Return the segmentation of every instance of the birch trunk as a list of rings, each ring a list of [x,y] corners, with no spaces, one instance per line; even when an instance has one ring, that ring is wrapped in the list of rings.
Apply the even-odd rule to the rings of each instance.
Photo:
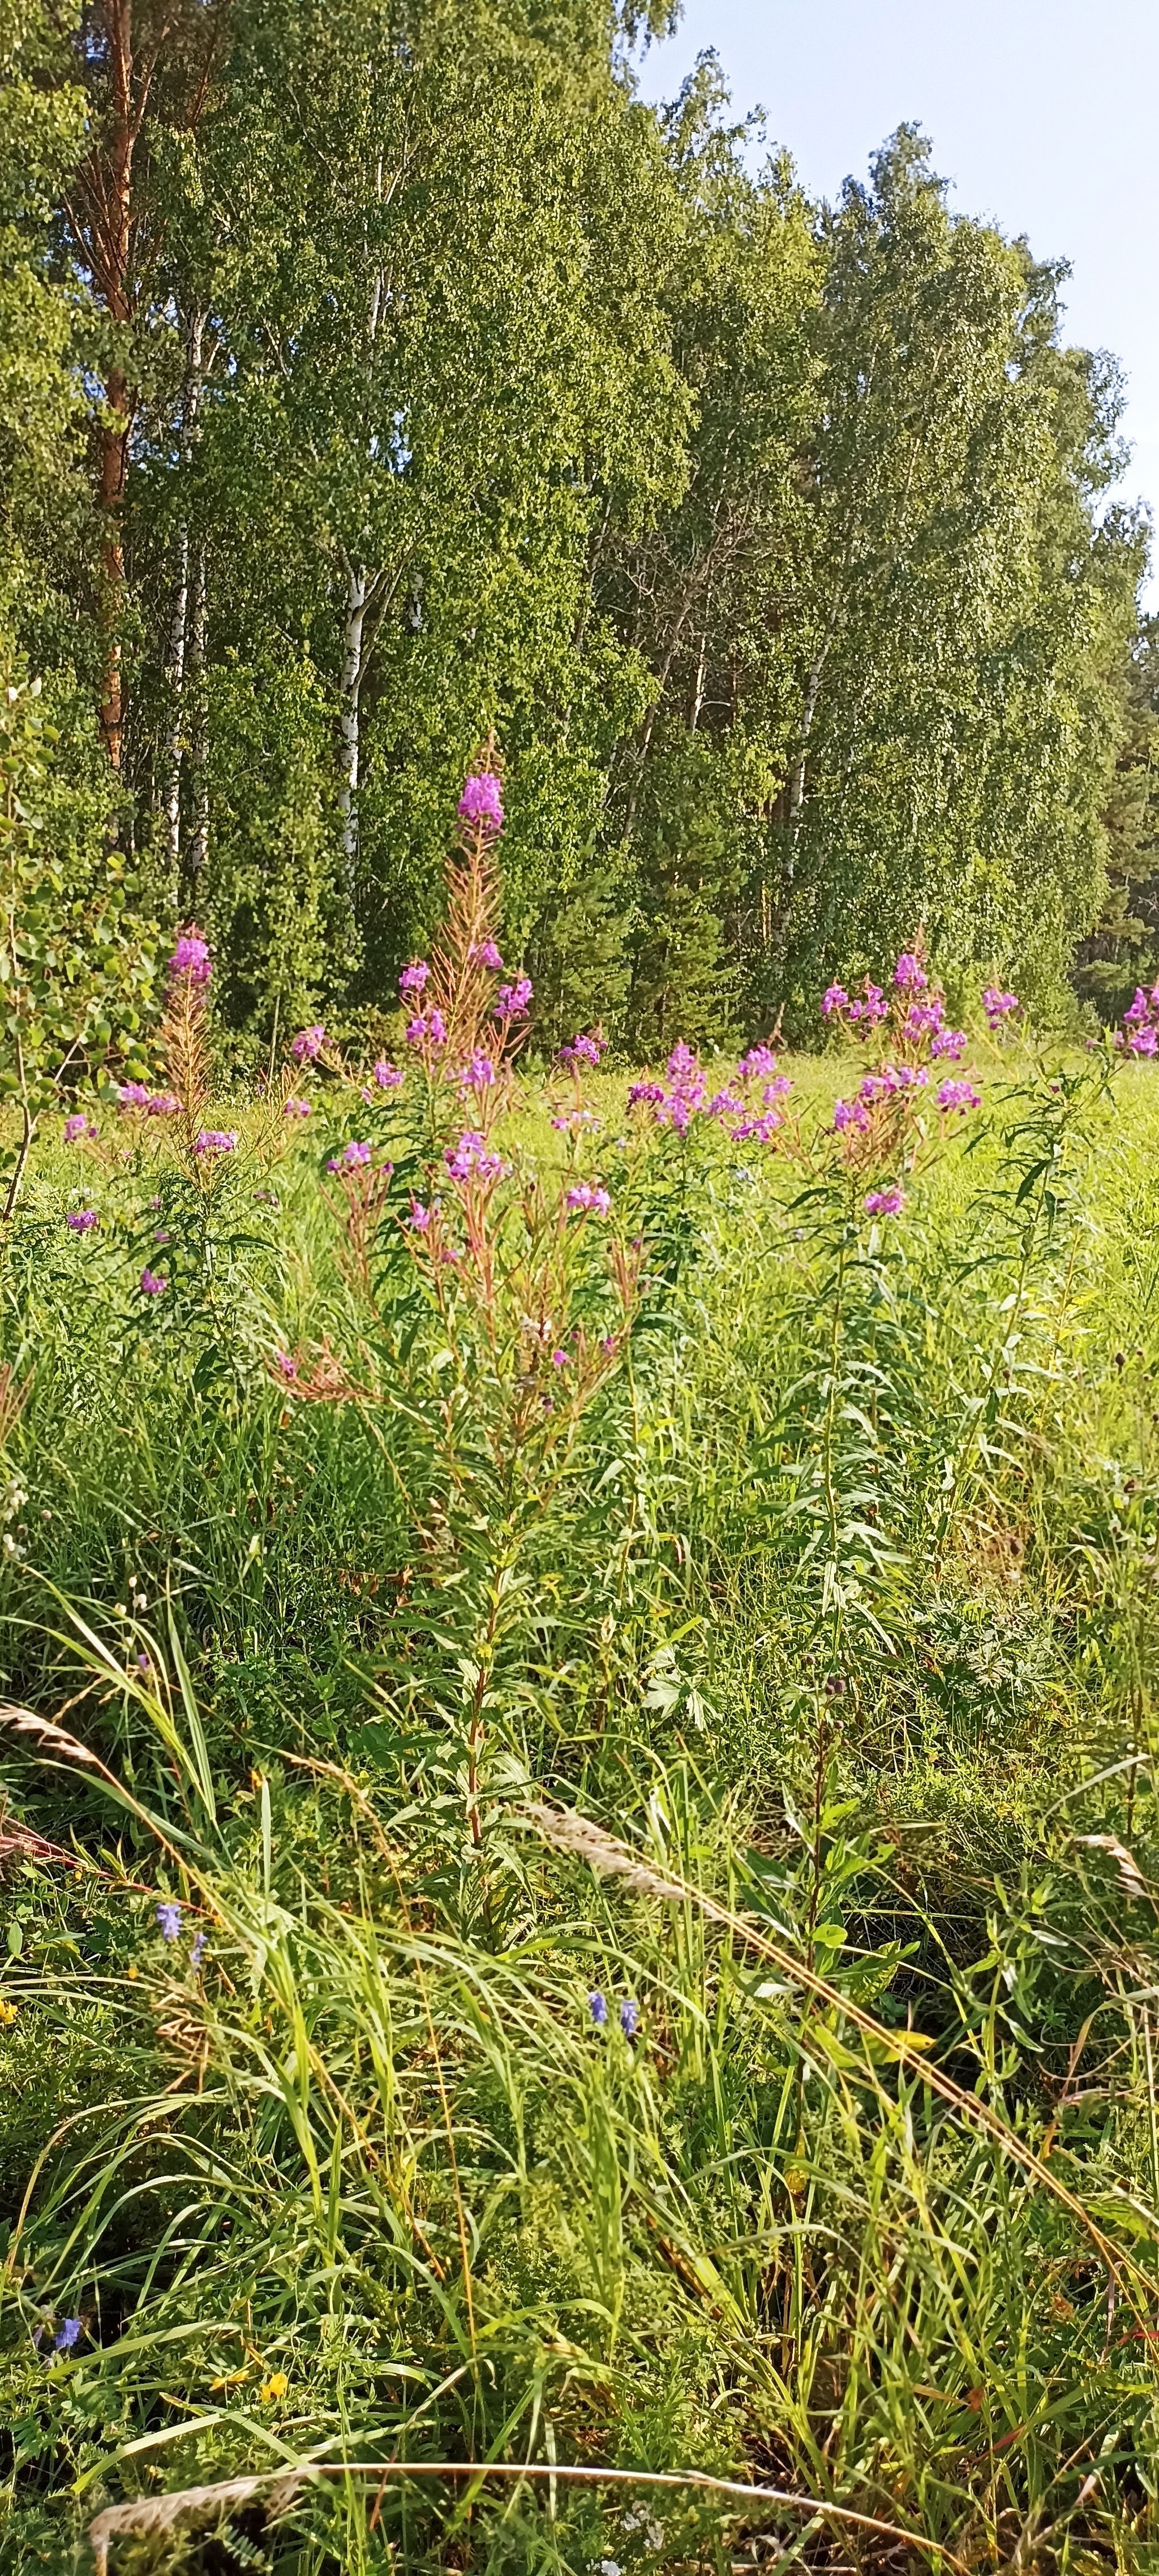
[[[356,800],[359,781],[359,702],[364,665],[363,652],[365,623],[370,587],[363,567],[347,563],[347,594],[340,689],[340,730],[339,807],[342,818],[342,845],[346,869],[348,893],[353,896],[358,837]]]
[[[210,810],[208,764],[208,719],[205,690],[207,607],[207,575],[205,545],[198,547],[193,572],[187,670],[191,703],[190,758],[193,782],[192,823],[188,849],[188,872],[191,911],[196,908],[197,886],[208,857],[210,833]]]
[[[163,809],[172,901],[175,911],[180,903],[180,796],[184,733],[184,691],[189,605],[190,538],[188,517],[183,514],[178,527],[173,600],[167,660],[170,707],[163,748]],[[190,317],[182,411],[180,469],[183,477],[188,474],[197,433],[201,405],[204,314],[196,313]]]

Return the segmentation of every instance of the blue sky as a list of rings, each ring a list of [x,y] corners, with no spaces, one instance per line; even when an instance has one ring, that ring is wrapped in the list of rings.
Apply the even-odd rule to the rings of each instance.
[[[921,124],[932,140],[935,167],[951,181],[951,206],[995,220],[1008,235],[1027,234],[1036,256],[1068,258],[1066,337],[1082,345],[1113,350],[1123,366],[1128,401],[1122,429],[1135,448],[1120,494],[1146,499],[1159,519],[1159,0],[1104,0],[1098,8],[1068,0],[809,0],[686,0],[677,36],[649,51],[640,67],[641,87],[652,99],[671,95],[701,50],[716,49],[739,109],[764,106],[770,140],[788,148],[809,191],[832,197],[847,173],[863,176],[873,147],[905,119]],[[1159,609],[1158,578],[1151,583],[1150,604]]]

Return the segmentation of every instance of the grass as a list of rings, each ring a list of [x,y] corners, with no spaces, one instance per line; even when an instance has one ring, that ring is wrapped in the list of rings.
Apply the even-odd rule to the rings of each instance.
[[[46,1143],[4,1258],[3,1603],[7,1676],[3,2048],[3,2565],[90,2566],[89,2520],[115,2571],[726,2568],[803,2555],[812,2566],[1154,2566],[1159,2149],[1154,2076],[1158,1851],[1152,1682],[1159,1499],[1158,1096],[1148,1068],[985,1058],[984,1109],[913,1167],[903,1214],[873,1226],[826,1136],[841,1060],[793,1065],[801,1137],[750,1149],[700,1118],[684,1140],[629,1115],[616,1077],[592,1076],[596,1142],[560,1136],[561,1087],[528,1077],[502,1131],[510,1162],[446,1293],[363,1180],[324,1171],[351,1133],[391,1150],[390,1209],[431,1169],[430,1100],[366,1106],[337,1072],[318,1084],[308,1146],[255,1106],[220,1115],[244,1140],[210,1187],[168,1132],[134,1125],[78,1158]],[[564,1165],[607,1181],[611,1219],[556,1220]],[[102,1213],[85,1237],[61,1223],[78,1194]],[[141,1266],[163,1255],[165,1295],[140,1297]],[[183,2506],[189,2488],[266,2481]]]

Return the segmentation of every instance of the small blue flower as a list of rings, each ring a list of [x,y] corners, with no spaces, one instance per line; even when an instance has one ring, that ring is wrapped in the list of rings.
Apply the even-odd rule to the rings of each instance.
[[[196,1935],[191,1946],[190,1957],[191,1966],[196,1970],[200,1968],[207,1943],[207,1934],[203,1931],[199,1931]]]
[[[620,2004],[619,2017],[622,2030],[627,2039],[631,2040],[635,2037],[639,2027],[639,2010],[635,2000],[626,1999]]]
[[[602,2027],[607,2024],[608,2012],[606,1999],[602,1992],[595,1990],[588,1994],[588,2006],[592,2022],[596,2027]]]
[[[81,2321],[79,2317],[70,2317],[65,2319],[54,2339],[54,2349],[58,2351],[70,2351],[78,2341],[81,2330]]]
[[[168,1942],[175,1942],[179,1937],[181,1925],[181,1907],[177,1902],[160,1902],[155,1909],[156,1920],[164,1939]]]

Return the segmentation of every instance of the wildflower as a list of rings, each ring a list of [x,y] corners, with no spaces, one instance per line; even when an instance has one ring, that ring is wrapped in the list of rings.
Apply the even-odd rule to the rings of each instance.
[[[281,1351],[275,1354],[275,1366],[286,1381],[291,1382],[297,1378],[298,1372],[298,1365],[295,1359],[287,1352]]]
[[[494,1014],[500,1021],[508,1021],[527,1016],[528,1008],[533,992],[533,986],[530,979],[523,975],[514,984],[501,986],[494,1007]]]
[[[169,1943],[175,1942],[180,1936],[182,1910],[179,1903],[167,1901],[157,1904],[155,1911],[155,1918],[164,1939]]]
[[[399,991],[404,996],[418,995],[424,990],[430,974],[429,964],[423,960],[416,960],[405,966],[399,977]]]
[[[195,1936],[190,1951],[190,1964],[194,1970],[198,1970],[201,1966],[207,1944],[207,1933],[199,1930]]]
[[[928,979],[918,957],[912,952],[903,952],[897,959],[893,976],[894,985],[903,992],[919,992],[927,989]]]
[[[769,1109],[762,1116],[743,1119],[738,1126],[729,1131],[732,1142],[739,1142],[753,1139],[768,1144],[784,1123],[778,1112]]]
[[[835,1131],[842,1132],[854,1128],[864,1131],[869,1127],[869,1114],[861,1098],[851,1101],[839,1099],[835,1102],[833,1124]]]
[[[596,2027],[603,2027],[607,2024],[608,2012],[606,1998],[600,1990],[592,1990],[587,1997],[589,2011],[592,2022]]]
[[[477,1049],[458,1077],[459,1088],[483,1090],[491,1086],[496,1078],[495,1065],[491,1058]]]
[[[53,2347],[55,2351],[71,2351],[79,2339],[81,2331],[81,2321],[79,2317],[65,2317],[59,2330],[54,2338]]]
[[[607,1042],[600,1033],[580,1033],[568,1044],[559,1049],[559,1062],[574,1065],[585,1063],[597,1069]]]
[[[1153,1056],[1159,1047],[1159,1034],[1153,1026],[1148,1025],[1134,1031],[1129,1040],[1129,1048],[1138,1055]]]
[[[147,1653],[142,1651],[135,1658],[136,1665],[143,1675],[148,1675],[153,1668],[151,1659]]]
[[[824,1016],[830,1016],[835,1013],[849,1009],[849,996],[839,984],[835,982],[828,987],[822,998],[821,1009]]]
[[[311,1113],[311,1103],[303,1097],[291,1096],[285,1100],[283,1107],[283,1115],[287,1117],[308,1117]]]
[[[5,1998],[0,1998],[0,2026],[10,2026],[18,2016],[18,2006]]]
[[[419,1202],[412,1196],[410,1202],[410,1211],[406,1221],[410,1229],[424,1234],[430,1227],[433,1209]]]
[[[580,1182],[573,1185],[566,1191],[566,1203],[569,1209],[606,1215],[610,1212],[611,1202],[609,1193],[602,1187]]]
[[[142,1295],[152,1297],[164,1293],[167,1287],[167,1281],[146,1267],[142,1272],[139,1284],[139,1290]]]
[[[83,1233],[93,1230],[99,1223],[98,1211],[88,1208],[77,1211],[67,1212],[65,1222],[69,1229],[77,1233]]]
[[[941,1002],[935,999],[927,1003],[910,1003],[902,1031],[903,1038],[913,1044],[925,1036],[932,1036],[942,1029],[943,1013]]]
[[[150,1094],[146,1103],[146,1115],[150,1117],[170,1116],[179,1112],[181,1103],[175,1094],[168,1092]]]
[[[259,2401],[265,2403],[284,2398],[288,2389],[288,2378],[284,2372],[278,2371],[270,2374],[259,2389]]]
[[[375,1061],[373,1068],[374,1081],[380,1090],[389,1090],[398,1088],[404,1080],[403,1069],[394,1066],[385,1059],[381,1058]]]
[[[558,1369],[562,1369],[570,1364],[570,1355],[564,1348],[556,1348],[551,1355],[552,1365]]]
[[[732,1116],[744,1116],[744,1103],[733,1093],[725,1088],[712,1096],[706,1103],[706,1115],[717,1118]]]
[[[738,1066],[738,1078],[743,1082],[759,1078],[770,1078],[777,1073],[777,1059],[768,1045],[762,1042],[749,1050],[740,1060]],[[829,991],[840,991],[836,986]]]
[[[413,1019],[406,1025],[405,1036],[408,1044],[418,1047],[429,1045],[436,1048],[445,1044],[446,1030],[444,1018],[437,1008],[432,1008],[424,1014]]]
[[[147,1112],[151,1095],[146,1085],[132,1080],[118,1088],[118,1103],[121,1110],[126,1113],[138,1110]]]
[[[661,1105],[665,1099],[663,1086],[652,1081],[639,1081],[630,1085],[627,1097],[627,1104],[629,1108],[639,1105]]]
[[[474,822],[496,832],[502,829],[504,819],[502,801],[501,782],[494,773],[484,772],[467,776],[457,810],[459,817],[466,822]]]
[[[990,1030],[995,1031],[1009,1014],[1021,1008],[1019,997],[1011,992],[1003,992],[995,986],[988,986],[982,993],[982,1003]],[[1138,990],[1135,999],[1137,1006],[1141,1001],[1146,1009],[1145,997]],[[1131,1006],[1133,1011],[1127,1013],[1129,1019],[1136,1006]]]
[[[334,1173],[368,1164],[371,1159],[372,1149],[369,1141],[350,1139],[339,1155],[328,1160],[326,1170]]]
[[[469,952],[470,962],[479,964],[491,971],[500,973],[504,971],[504,963],[494,938],[489,938],[483,942],[474,944]]]
[[[872,1215],[886,1216],[900,1213],[905,1205],[904,1194],[900,1187],[892,1186],[887,1188],[874,1190],[867,1193],[864,1200],[865,1210]]]
[[[71,1113],[65,1121],[63,1132],[63,1142],[70,1144],[96,1136],[97,1131],[84,1112]]]
[[[211,968],[209,947],[194,925],[178,937],[173,955],[169,961],[170,973],[175,977],[187,977],[192,986],[204,986],[210,978]]]
[[[981,1104],[981,1095],[968,1079],[947,1079],[940,1084],[937,1094],[937,1106],[941,1112],[964,1112]]]
[[[457,1145],[446,1149],[444,1159],[450,1176],[457,1181],[465,1181],[473,1177],[486,1181],[497,1179],[503,1171],[501,1157],[487,1150],[483,1137],[476,1131],[464,1131]]]
[[[201,1129],[194,1140],[194,1152],[200,1156],[215,1156],[235,1151],[238,1143],[237,1131],[216,1131]]]
[[[954,1062],[958,1062],[965,1050],[967,1042],[967,1032],[942,1027],[931,1038],[930,1055],[937,1058],[945,1057]]]
[[[619,2010],[619,2018],[622,2031],[627,2039],[631,2040],[636,2036],[639,2026],[639,2010],[637,2004],[632,1999],[626,1999],[621,2002]]]
[[[326,1045],[326,1033],[323,1024],[314,1024],[298,1033],[291,1042],[290,1053],[298,1064],[315,1061]]]
[[[672,1087],[668,1095],[663,1095],[656,1109],[657,1123],[671,1126],[674,1132],[682,1135],[686,1132],[693,1113],[703,1107],[707,1093],[707,1084],[696,1054],[681,1040],[673,1050],[668,1062],[667,1071]]]

